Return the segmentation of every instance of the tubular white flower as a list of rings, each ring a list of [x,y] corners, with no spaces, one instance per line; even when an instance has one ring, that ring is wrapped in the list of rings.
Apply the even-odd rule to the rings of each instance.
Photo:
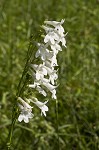
[[[52,55],[54,56],[50,59],[51,63],[51,67],[56,66],[58,66],[56,55]]]
[[[29,87],[32,88],[36,88],[37,91],[46,97],[47,96],[47,92],[46,94],[45,90],[43,90],[40,86],[41,82],[40,84],[39,81],[38,82],[34,82],[34,84],[29,84]]]
[[[55,21],[44,21],[45,24],[48,24],[54,26],[54,27],[62,25],[64,23],[65,19],[62,19],[61,22]]]
[[[55,81],[58,77],[57,72],[57,70],[54,70],[45,66],[45,67],[47,71],[48,76],[49,74],[49,82],[50,80],[53,85],[54,85],[54,79]]]
[[[51,62],[48,60],[44,61],[43,60],[43,65],[44,65],[52,70],[54,70],[54,67],[51,66]]]
[[[59,42],[59,38],[58,34],[53,31],[51,32],[50,32],[45,36],[44,41],[45,43],[54,44],[55,44],[56,40],[57,41]]]
[[[56,80],[57,76],[56,74],[53,74],[52,76],[50,76],[50,79],[43,78],[40,80],[34,82],[34,84],[29,84],[29,86],[30,88],[36,88],[36,90],[38,90],[39,93],[43,94],[44,96],[47,96],[47,94],[44,89],[42,88],[42,86],[45,86],[53,94],[54,93],[56,94],[55,91],[56,88],[57,88],[57,86],[52,85],[54,83],[54,80]],[[50,83],[51,80],[51,83]],[[52,83],[52,84],[51,83]],[[52,97],[53,97],[53,96]],[[55,97],[55,96],[54,97]]]
[[[23,104],[21,105],[20,103],[18,104],[21,112],[18,118],[18,121],[21,122],[22,120],[26,123],[30,122],[29,121],[29,119],[33,118],[34,115],[32,113],[32,108],[34,107],[32,107],[27,103],[20,97],[17,99]]]
[[[52,92],[52,97],[53,99],[57,99],[56,95],[56,91],[55,88]]]
[[[61,37],[60,41],[62,42],[62,46],[66,47],[66,41],[64,37],[65,36]]]
[[[61,46],[57,43],[53,44],[55,45],[50,45],[52,50],[54,53],[55,54],[57,55],[59,51],[62,51]]]
[[[48,91],[52,91],[56,88],[58,87],[56,86],[54,86],[49,83],[42,81],[42,84],[46,87],[48,87],[46,88],[50,90]]]
[[[42,81],[42,85],[44,85],[52,94],[52,98],[56,99],[56,90],[54,90],[58,87],[56,86],[54,86],[49,83],[43,82]]]
[[[38,85],[36,89],[40,92],[38,93],[40,93],[46,97],[47,95],[48,94],[44,91],[46,90],[44,90],[39,86]]]
[[[47,75],[47,70],[45,69],[43,64],[38,65],[34,64],[35,65],[31,65],[36,72],[35,75],[36,75],[36,79],[39,80],[45,76],[43,75]]]
[[[52,84],[54,85],[56,83],[54,81],[58,79],[58,75],[54,72],[50,75],[50,78],[49,78]]]
[[[62,26],[63,23],[64,23],[65,20],[62,19],[61,22],[57,22],[57,21],[45,21],[44,23],[48,24],[48,25],[52,25],[54,28],[53,28],[53,31],[50,32],[48,32],[48,34],[45,36],[45,39],[44,39],[45,41],[44,42],[46,43],[45,41],[47,41],[48,42],[48,38],[50,41],[51,37],[50,37],[53,32],[55,33],[53,35],[56,35],[57,34],[57,36],[53,36],[55,40],[59,43],[59,42],[62,42],[62,46],[65,46],[66,47],[66,41],[64,37],[66,36],[66,34],[64,34],[64,28]],[[53,44],[53,43],[50,43]],[[47,28],[48,28],[48,27]],[[50,28],[50,27],[49,27]],[[57,37],[57,38],[56,38]],[[46,38],[47,38],[47,39]],[[45,40],[46,39],[46,40]]]
[[[29,84],[30,89],[31,88],[35,88],[40,85],[39,81],[34,81],[34,84]]]
[[[46,60],[50,59],[51,57],[52,59],[53,53],[54,52],[52,52],[47,49],[46,45],[38,43],[39,47],[39,48],[35,55],[36,58],[40,56],[43,61]]]
[[[55,27],[55,31],[58,32],[59,35],[63,35],[64,31],[64,27],[63,29],[62,24],[63,24],[65,20],[62,19],[61,22],[53,21],[47,21],[43,22],[49,25],[51,25]]]
[[[44,29],[46,33],[54,31],[53,30],[53,28],[42,25],[43,30]]]
[[[32,102],[38,106],[41,110],[41,116],[43,113],[45,117],[46,115],[46,111],[48,111],[48,107],[45,105],[48,101],[43,102],[45,103],[38,101],[38,99],[33,97],[33,101],[32,99],[28,99],[31,101],[29,102]]]

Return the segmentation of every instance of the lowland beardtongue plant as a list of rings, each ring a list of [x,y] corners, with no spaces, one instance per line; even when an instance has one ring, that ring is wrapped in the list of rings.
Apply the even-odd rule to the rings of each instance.
[[[65,35],[64,27],[63,29],[62,25],[64,22],[63,18],[61,21],[62,22],[52,21],[47,21],[43,22],[47,25],[43,25],[42,28],[45,30],[46,34],[44,37],[44,42],[42,43],[38,43],[38,49],[35,55],[36,58],[40,57],[42,63],[40,64],[30,64],[30,66],[32,70],[33,83],[29,84],[28,87],[34,89],[35,89],[41,94],[46,97],[48,91],[52,94],[52,98],[54,99],[58,98],[56,96],[56,90],[57,86],[55,81],[58,79],[58,75],[57,73],[58,71],[55,66],[58,66],[57,59],[57,55],[59,51],[62,51],[61,45],[65,47],[66,47],[66,42],[65,37],[67,33]],[[20,96],[18,99],[19,100],[18,104],[20,109],[20,114],[18,118],[18,121],[21,122],[22,120],[26,123],[28,123],[30,118],[31,119],[34,115],[32,113],[32,108],[34,107],[30,106],[30,102],[31,103],[37,106],[41,109],[41,115],[44,114],[42,115],[46,116],[46,111],[48,111],[48,106],[47,108],[46,103],[49,101],[42,102],[40,101],[36,98],[32,97],[32,99],[27,99],[26,97],[24,101]]]

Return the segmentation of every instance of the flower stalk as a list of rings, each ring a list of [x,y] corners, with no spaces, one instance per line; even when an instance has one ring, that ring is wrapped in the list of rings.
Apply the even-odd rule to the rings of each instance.
[[[37,106],[41,111],[41,117],[43,114],[46,118],[46,113],[49,109],[47,105],[46,105],[48,102],[48,100],[44,102],[37,99],[37,97],[32,97],[30,94],[30,98],[22,98],[22,97],[25,85],[26,85],[26,81],[24,80],[24,76],[26,79],[26,75],[29,70],[31,71],[31,74],[30,75],[32,79],[31,83],[27,85],[27,88],[38,91],[39,93],[45,97],[48,97],[49,92],[50,93],[52,98],[56,100],[56,103],[57,103],[56,88],[58,87],[57,83],[58,75],[58,69],[55,69],[58,67],[57,56],[60,51],[62,51],[62,46],[66,47],[66,42],[65,37],[66,35],[64,29],[62,25],[64,22],[63,18],[60,22],[54,21],[45,21],[44,24],[46,25],[42,25],[42,27],[45,31],[45,35],[43,36],[44,38],[42,43],[37,43],[37,47],[38,49],[32,59],[33,48],[32,50],[31,45],[31,41],[30,43],[29,50],[28,48],[27,61],[21,79],[18,86],[18,91],[16,95],[16,100],[15,102],[13,111],[11,128],[9,133],[7,145],[8,149],[9,150],[10,148],[13,130],[14,128],[14,126],[18,115],[18,120],[19,122],[23,121],[26,123],[27,123],[32,119],[34,115],[32,112],[32,110],[33,106]],[[40,59],[40,63],[36,64],[34,64],[32,60],[34,59],[34,57],[35,55],[35,59],[39,59],[38,58]],[[56,104],[56,108],[57,109],[58,105],[59,104]],[[58,116],[58,111],[57,113],[57,118]],[[22,84],[23,82],[23,86]],[[20,115],[19,113],[20,111]]]

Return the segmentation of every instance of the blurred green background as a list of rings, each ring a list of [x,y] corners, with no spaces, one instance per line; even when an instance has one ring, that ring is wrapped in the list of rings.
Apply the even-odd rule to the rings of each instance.
[[[53,20],[60,21],[61,19],[65,19],[64,27],[66,32],[68,32],[67,38],[67,49],[63,49],[63,51],[59,53],[58,57],[59,71],[59,81],[60,85],[57,89],[57,95],[59,104],[58,107],[58,119],[57,121],[55,106],[55,101],[50,100],[48,104],[50,110],[49,111],[46,118],[40,116],[40,112],[36,113],[34,117],[28,125],[23,122],[20,123],[17,121],[15,126],[13,136],[11,150],[59,150],[99,150],[99,1],[97,0],[52,0],[0,0],[0,146],[3,147],[9,132],[9,130],[11,123],[11,118],[14,99],[19,81],[24,68],[24,65],[26,61],[26,54],[28,49],[29,41],[30,36],[39,33],[36,31],[40,30],[40,25],[42,25],[45,20]]]

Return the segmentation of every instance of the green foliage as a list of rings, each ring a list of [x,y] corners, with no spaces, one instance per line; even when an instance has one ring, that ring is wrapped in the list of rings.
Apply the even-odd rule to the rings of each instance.
[[[42,0],[1,0],[0,3],[0,61],[0,130],[0,149],[6,150],[5,145],[6,139],[7,139],[11,123],[12,112],[18,85],[27,59],[27,53],[31,35],[36,35],[35,40],[40,41],[40,35],[37,31],[41,32],[40,25],[42,25],[45,20],[55,20],[60,21],[61,19],[65,19],[64,28],[68,32],[67,39],[67,49],[63,49],[63,51],[59,53],[58,57],[59,67],[59,79],[58,83],[61,85],[57,88],[58,106],[58,110],[56,110],[56,105],[54,100],[50,100],[48,104],[50,110],[49,111],[46,118],[40,116],[39,110],[33,110],[37,112],[31,122],[28,124],[16,122],[14,129],[12,141],[11,150],[53,150],[57,149],[64,150],[99,150],[99,90],[98,92],[99,84],[99,14],[99,1],[97,0],[93,1],[93,0],[88,1],[84,0],[83,1],[79,0],[62,0],[58,1],[52,0],[48,1],[46,0],[40,1]],[[38,95],[41,100],[44,98]],[[34,46],[33,50],[35,51],[35,42]]]

